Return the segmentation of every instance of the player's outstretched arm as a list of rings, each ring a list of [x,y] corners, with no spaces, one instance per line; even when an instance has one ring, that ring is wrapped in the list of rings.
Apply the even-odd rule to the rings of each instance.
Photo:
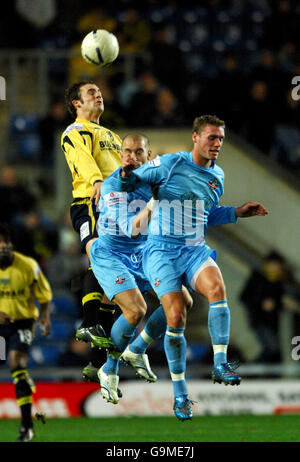
[[[264,216],[268,214],[269,213],[268,211],[261,203],[257,202],[250,201],[239,207],[235,207],[235,213],[237,217],[242,218],[250,217],[255,216]]]

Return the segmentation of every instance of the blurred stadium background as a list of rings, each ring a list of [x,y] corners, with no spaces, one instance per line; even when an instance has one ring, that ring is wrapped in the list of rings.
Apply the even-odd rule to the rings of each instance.
[[[148,133],[155,155],[191,148],[191,127],[194,117],[205,113],[216,114],[227,122],[226,139],[219,161],[226,174],[223,204],[240,205],[249,200],[259,200],[271,211],[265,219],[255,218],[209,230],[208,241],[218,252],[218,261],[226,282],[232,316],[232,327],[229,358],[241,360],[240,373],[245,379],[241,387],[229,390],[209,382],[212,356],[207,328],[207,307],[201,297],[196,297],[187,325],[188,357],[187,376],[190,382],[191,397],[199,402],[195,414],[266,414],[300,412],[300,394],[297,386],[300,370],[296,337],[300,335],[300,263],[299,240],[300,218],[300,104],[291,79],[300,75],[299,33],[300,27],[300,2],[291,0],[225,0],[187,1],[181,6],[174,1],[146,0],[142,2],[117,1],[15,0],[1,6],[0,31],[0,74],[6,81],[6,99],[0,100],[0,219],[13,224],[17,250],[37,258],[55,291],[52,307],[52,334],[45,340],[38,331],[31,352],[29,368],[35,380],[39,383],[36,402],[50,417],[87,416],[166,415],[171,413],[171,388],[162,342],[156,343],[149,352],[151,363],[160,380],[154,386],[134,380],[133,370],[121,366],[121,386],[124,396],[117,407],[100,402],[96,385],[82,383],[81,368],[87,364],[89,356],[88,346],[72,340],[81,316],[80,300],[70,291],[70,280],[85,269],[87,262],[79,253],[78,239],[70,224],[71,178],[60,144],[60,134],[71,121],[65,109],[63,99],[64,89],[71,83],[82,78],[93,78],[103,93],[105,108],[101,123],[122,136],[132,129]],[[120,57],[104,72],[84,62],[80,55],[80,43],[85,34],[98,27],[116,33],[120,44]],[[0,418],[18,418],[18,413],[8,367],[0,368]],[[265,259],[272,252],[281,266],[266,270]]]

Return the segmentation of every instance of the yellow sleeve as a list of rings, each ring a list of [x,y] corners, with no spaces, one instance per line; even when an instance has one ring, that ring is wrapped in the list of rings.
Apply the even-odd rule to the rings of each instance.
[[[81,133],[75,128],[62,135],[62,149],[64,150],[67,161],[71,171],[76,173],[85,179],[85,181],[92,185],[98,180],[103,181],[103,176],[92,155],[92,133],[86,130],[82,130]]]
[[[40,303],[44,303],[48,302],[52,300],[52,291],[49,283],[45,276],[38,265],[38,263],[35,269],[35,279],[33,285],[33,291],[34,295],[38,301]]]

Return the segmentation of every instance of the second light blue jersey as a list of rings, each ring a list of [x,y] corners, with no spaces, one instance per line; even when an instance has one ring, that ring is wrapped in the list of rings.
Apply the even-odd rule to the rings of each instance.
[[[156,239],[171,242],[185,243],[185,245],[198,245],[204,242],[206,231],[208,225],[219,225],[236,221],[235,208],[217,205],[224,191],[224,171],[213,162],[210,168],[201,167],[193,161],[192,152],[181,151],[174,154],[167,154],[150,161],[134,171],[129,177],[123,178],[119,177],[122,190],[129,191],[140,188],[141,184],[159,185],[158,194],[158,202],[151,219],[149,230],[149,239]]]
[[[132,223],[133,219],[139,211],[145,207],[147,202],[151,199],[152,195],[151,187],[146,184],[141,184],[136,188],[134,192],[128,192],[121,191],[119,179],[121,168],[114,172],[103,182],[99,204],[100,213],[97,224],[97,230],[101,246],[112,248],[113,250],[128,253],[136,253],[142,248],[147,237],[146,235],[141,235],[134,239],[131,238],[132,230]]]

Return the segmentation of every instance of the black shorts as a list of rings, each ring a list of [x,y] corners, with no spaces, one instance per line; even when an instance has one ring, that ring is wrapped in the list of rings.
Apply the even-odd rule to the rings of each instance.
[[[95,204],[94,200],[92,201],[88,198],[78,198],[73,201],[71,205],[70,214],[73,227],[75,231],[79,234],[81,243],[81,252],[85,254],[85,247],[87,243],[93,238],[98,237],[96,227],[96,223],[99,217],[99,213]]]
[[[5,353],[6,359],[9,351],[14,350],[20,351],[25,353],[29,353],[29,350],[34,338],[34,327],[35,319],[24,319],[22,320],[17,320],[12,323],[4,324],[0,324],[0,329],[1,345],[5,344]]]

